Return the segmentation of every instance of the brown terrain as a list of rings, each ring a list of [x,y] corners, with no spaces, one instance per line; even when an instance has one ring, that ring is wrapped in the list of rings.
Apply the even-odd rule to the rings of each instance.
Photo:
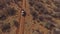
[[[60,0],[0,0],[0,34],[60,34]]]

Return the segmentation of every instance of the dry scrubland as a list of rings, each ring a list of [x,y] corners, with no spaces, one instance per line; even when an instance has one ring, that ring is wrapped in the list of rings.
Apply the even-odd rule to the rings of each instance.
[[[60,34],[60,0],[0,0],[0,34]],[[24,15],[20,14],[23,12],[22,11],[26,11],[22,14]]]

